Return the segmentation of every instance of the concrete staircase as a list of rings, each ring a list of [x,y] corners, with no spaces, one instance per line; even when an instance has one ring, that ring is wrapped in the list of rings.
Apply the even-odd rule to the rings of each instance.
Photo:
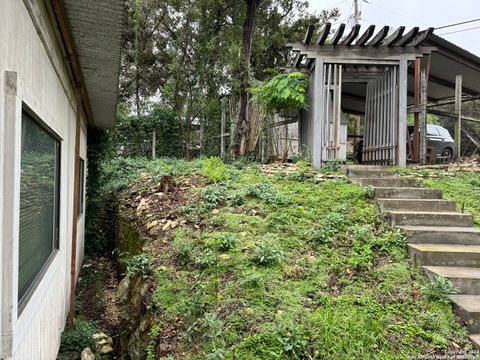
[[[347,171],[353,182],[363,186],[374,186],[374,196],[380,207],[381,211],[389,215],[393,226],[400,228],[406,234],[408,246],[408,252],[418,266],[422,266],[427,276],[432,280],[439,276],[449,279],[459,291],[456,295],[450,296],[455,310],[461,319],[466,323],[471,334],[470,338],[476,349],[480,349],[480,228],[473,228],[473,219],[471,215],[456,212],[456,204],[452,201],[443,200],[441,190],[420,188],[415,179],[398,176],[381,166],[355,166],[347,166]]]

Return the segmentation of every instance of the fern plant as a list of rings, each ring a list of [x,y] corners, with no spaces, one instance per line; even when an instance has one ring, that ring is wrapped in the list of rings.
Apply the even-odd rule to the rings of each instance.
[[[268,112],[272,112],[280,110],[297,109],[303,109],[307,108],[307,100],[306,91],[308,84],[308,76],[305,75],[299,72],[292,72],[287,74],[283,73],[275,76],[267,82],[258,82],[256,87],[249,89],[250,91],[258,102],[263,105]]]

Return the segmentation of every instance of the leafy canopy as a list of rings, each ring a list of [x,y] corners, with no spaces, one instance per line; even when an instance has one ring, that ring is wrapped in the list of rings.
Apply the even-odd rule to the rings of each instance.
[[[257,86],[249,90],[253,93],[255,98],[265,107],[268,112],[272,112],[280,110],[295,109],[305,109],[307,106],[306,90],[308,85],[308,76],[305,75],[299,72],[293,72],[287,74],[283,73],[275,76],[267,82],[259,82]]]

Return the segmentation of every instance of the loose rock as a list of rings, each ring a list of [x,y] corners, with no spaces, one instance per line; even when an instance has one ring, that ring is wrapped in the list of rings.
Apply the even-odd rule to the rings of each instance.
[[[81,354],[81,360],[95,360],[95,356],[91,349],[87,347],[87,348],[84,349]]]

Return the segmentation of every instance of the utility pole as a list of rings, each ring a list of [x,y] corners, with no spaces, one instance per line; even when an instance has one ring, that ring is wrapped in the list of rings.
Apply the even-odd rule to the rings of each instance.
[[[359,0],[354,0],[354,13],[355,25],[361,24],[360,23],[361,15],[361,12],[359,4]]]

